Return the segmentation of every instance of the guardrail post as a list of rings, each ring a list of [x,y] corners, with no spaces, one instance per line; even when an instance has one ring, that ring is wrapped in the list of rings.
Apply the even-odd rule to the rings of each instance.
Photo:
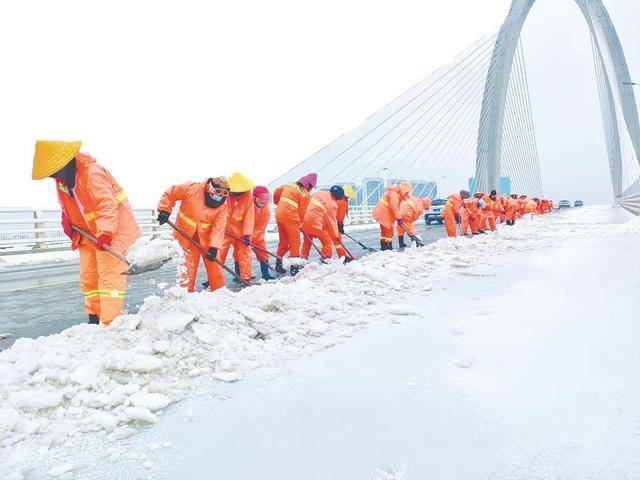
[[[160,235],[160,226],[155,215],[155,210],[151,210],[151,221],[152,229],[151,233],[152,239],[157,239]]]
[[[46,242],[46,236],[45,232],[39,232],[38,229],[44,229],[44,222],[34,222],[35,234],[36,241],[34,249],[47,249]],[[33,216],[34,220],[42,219],[42,212],[38,210],[33,210]]]

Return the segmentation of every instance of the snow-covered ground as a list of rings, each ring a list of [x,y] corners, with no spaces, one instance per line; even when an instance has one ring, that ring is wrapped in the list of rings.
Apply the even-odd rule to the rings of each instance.
[[[447,239],[402,253],[379,252],[347,265],[310,265],[297,277],[240,291],[190,294],[173,287],[161,297],[150,297],[137,314],[119,318],[108,330],[81,324],[54,336],[18,341],[0,356],[0,478],[382,478],[637,478],[640,473],[640,416],[638,411],[640,356],[634,342],[640,332],[638,288],[640,220],[608,206],[573,210],[527,220],[483,237]]]

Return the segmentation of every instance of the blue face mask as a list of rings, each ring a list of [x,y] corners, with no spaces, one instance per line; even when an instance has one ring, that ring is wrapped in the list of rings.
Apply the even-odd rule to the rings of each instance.
[[[205,203],[208,207],[212,208],[216,208],[223,204],[226,198],[226,196],[214,195],[207,193],[205,195]]]

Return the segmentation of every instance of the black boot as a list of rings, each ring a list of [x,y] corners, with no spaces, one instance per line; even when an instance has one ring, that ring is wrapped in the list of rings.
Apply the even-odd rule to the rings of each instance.
[[[290,268],[290,272],[291,276],[294,276],[298,274],[300,270],[300,267],[296,265],[292,265]]]
[[[265,261],[261,261],[259,262],[261,271],[262,279],[266,281],[276,279],[270,273],[269,266],[267,262]]]
[[[275,265],[276,272],[283,275],[286,274],[286,270],[283,267],[283,263],[281,259],[277,259]]]
[[[89,319],[88,323],[98,325],[99,323],[99,316],[94,314],[89,314]]]
[[[388,241],[387,243],[386,241],[386,249],[390,251],[392,251],[394,250],[393,246],[393,242],[392,241]]]
[[[235,277],[233,281],[234,283],[238,284],[242,283],[240,279],[239,280],[240,274],[240,269],[239,264],[238,262],[234,262],[234,270],[238,277]]]
[[[399,245],[399,249],[403,249],[407,247],[406,246],[404,239],[404,237],[403,235],[398,237]]]
[[[345,264],[345,265],[349,263],[355,259],[349,256],[345,256],[344,261],[343,259],[343,264]]]
[[[385,251],[387,249],[386,245],[386,241],[381,239],[380,242],[380,249],[381,251]]]

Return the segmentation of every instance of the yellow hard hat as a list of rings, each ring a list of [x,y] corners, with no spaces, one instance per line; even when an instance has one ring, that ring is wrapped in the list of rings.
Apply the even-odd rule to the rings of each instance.
[[[352,200],[356,200],[356,194],[353,188],[350,184],[345,184],[343,187],[345,196]]]
[[[81,142],[50,141],[38,140],[35,146],[35,152],[33,161],[32,178],[34,180],[44,179],[57,172],[68,164],[76,155],[79,151],[81,146]]]
[[[237,193],[246,192],[250,190],[254,187],[254,183],[249,179],[240,173],[237,172],[232,174],[232,176],[228,178],[228,182],[231,193]]]

